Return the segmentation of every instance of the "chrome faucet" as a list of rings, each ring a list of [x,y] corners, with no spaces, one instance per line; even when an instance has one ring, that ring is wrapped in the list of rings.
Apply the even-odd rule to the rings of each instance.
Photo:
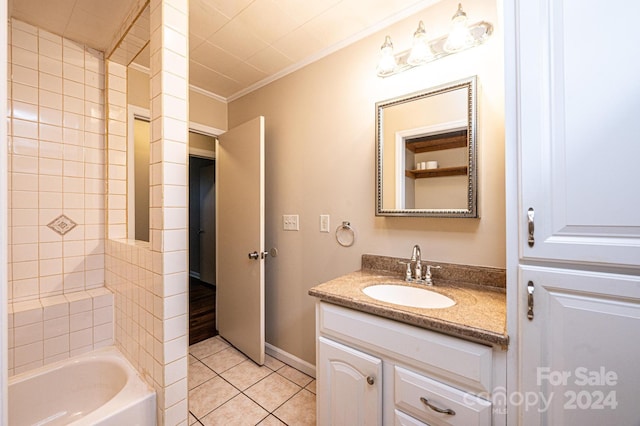
[[[413,248],[412,252],[411,261],[415,262],[414,273],[414,277],[415,282],[420,283],[424,280],[422,278],[421,251],[420,246],[416,244]]]

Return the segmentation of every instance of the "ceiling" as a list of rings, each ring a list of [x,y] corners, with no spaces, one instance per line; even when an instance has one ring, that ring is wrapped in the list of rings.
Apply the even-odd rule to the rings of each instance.
[[[308,63],[345,44],[439,1],[437,0],[190,0],[189,40],[190,66],[190,84],[227,99],[236,97],[266,80],[275,78],[304,63]],[[118,36],[122,25],[133,9],[139,8],[139,0],[10,0],[9,10],[12,17],[103,51],[114,45],[114,38]],[[148,62],[142,53],[135,61],[143,65]]]

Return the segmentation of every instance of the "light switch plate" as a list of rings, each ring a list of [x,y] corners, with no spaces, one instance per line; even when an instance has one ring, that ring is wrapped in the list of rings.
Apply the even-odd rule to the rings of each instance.
[[[296,231],[300,230],[299,229],[299,216],[297,215],[283,215],[283,230]]]
[[[320,232],[322,232],[329,233],[330,223],[330,215],[322,214],[324,215],[320,215]]]

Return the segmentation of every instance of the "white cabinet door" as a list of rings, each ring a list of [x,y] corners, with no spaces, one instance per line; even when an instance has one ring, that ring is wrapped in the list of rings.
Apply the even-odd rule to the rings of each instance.
[[[637,425],[640,420],[640,406],[638,399],[640,378],[640,276],[590,272],[530,266],[520,266],[520,273],[520,316],[520,391],[518,395],[509,395],[509,401],[518,406],[522,425]],[[527,285],[533,285],[533,319],[527,320]]]
[[[585,3],[579,0],[516,0],[517,27],[518,109],[517,113],[521,182],[520,215],[520,257],[524,259],[548,259],[581,263],[640,266],[640,143],[634,128],[640,116],[640,56],[633,53],[638,51],[637,18],[640,14],[640,2],[624,0]],[[534,212],[534,246],[529,246],[527,214],[530,207]]]
[[[318,425],[382,425],[382,360],[323,337],[319,337],[318,348],[319,357],[317,401],[318,405],[317,415]]]

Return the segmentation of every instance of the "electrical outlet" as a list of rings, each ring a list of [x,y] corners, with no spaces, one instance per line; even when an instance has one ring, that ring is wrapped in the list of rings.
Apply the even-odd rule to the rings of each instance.
[[[299,229],[299,216],[297,215],[283,215],[283,230],[298,231]]]
[[[328,215],[320,215],[320,232],[330,233],[329,232],[330,224],[330,216]]]

